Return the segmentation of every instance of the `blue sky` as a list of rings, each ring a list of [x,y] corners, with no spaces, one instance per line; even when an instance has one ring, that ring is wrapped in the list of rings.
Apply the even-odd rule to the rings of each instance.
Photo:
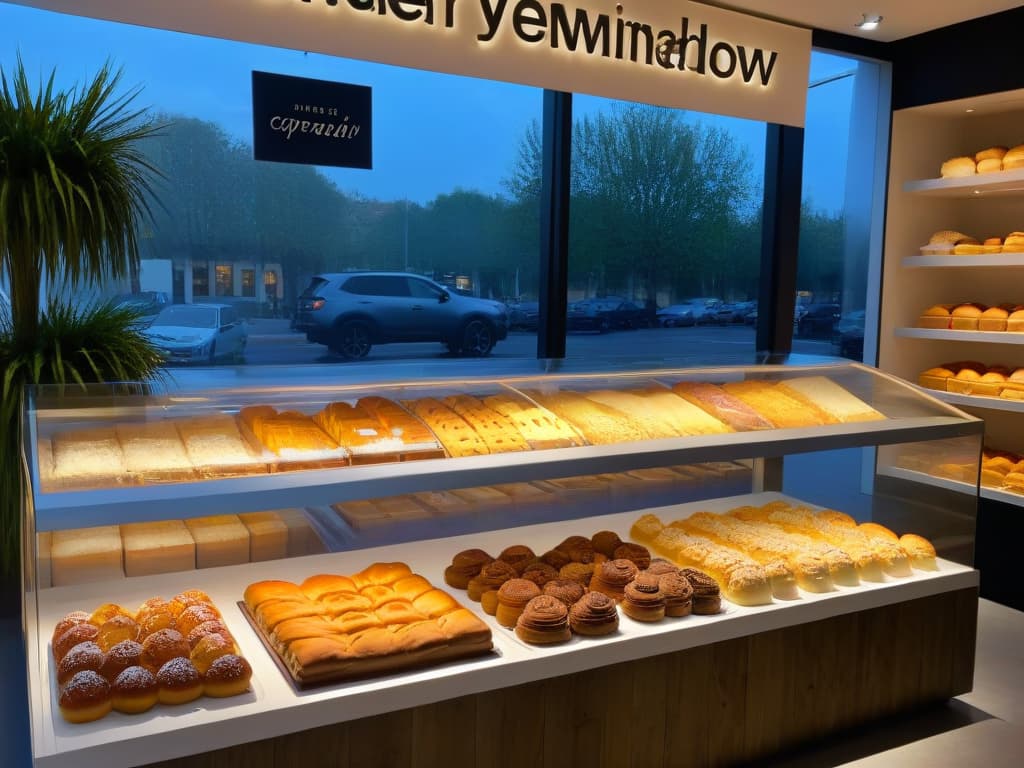
[[[534,88],[420,71],[55,14],[0,2],[0,66],[9,71],[19,50],[29,72],[45,78],[56,67],[58,82],[65,87],[90,77],[107,58],[124,70],[124,83],[143,87],[138,103],[162,112],[192,116],[220,124],[230,135],[251,144],[251,72],[255,69],[373,86],[374,107],[374,170],[323,169],[343,190],[382,200],[409,199],[422,204],[457,187],[499,194],[513,164],[519,140],[531,119],[541,119],[542,91]],[[852,77],[811,90],[805,143],[806,157],[804,192],[816,208],[834,211],[841,209]],[[749,151],[756,179],[761,177],[764,157],[764,124],[756,122],[690,112],[684,119],[727,127]],[[817,53],[812,58],[811,80],[853,68],[851,60]],[[590,97],[576,99],[575,114],[602,108],[608,102]]]

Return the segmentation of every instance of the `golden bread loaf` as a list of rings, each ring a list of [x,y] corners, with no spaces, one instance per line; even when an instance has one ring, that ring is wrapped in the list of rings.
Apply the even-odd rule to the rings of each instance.
[[[780,428],[806,427],[837,423],[837,419],[823,411],[815,405],[802,402],[796,399],[772,382],[757,380],[747,380],[739,382],[731,382],[724,385],[725,391],[743,401],[757,412]]]
[[[404,405],[427,425],[451,457],[458,457],[477,455],[486,455],[490,453],[488,445],[466,420],[434,398],[427,397],[405,402]]]
[[[505,394],[498,394],[484,398],[482,403],[492,410],[506,417],[515,427],[526,441],[534,448],[546,448],[580,446],[584,444],[581,435],[564,420],[552,413],[524,399]]]
[[[1001,161],[1008,151],[1007,147],[998,145],[980,151],[975,154],[974,159],[977,163],[981,163],[982,161],[995,159]]]
[[[970,176],[975,174],[976,170],[976,163],[973,157],[954,157],[942,163],[940,170],[940,176],[943,178],[950,178]]]
[[[711,383],[682,381],[673,385],[672,392],[681,398],[703,410],[715,419],[738,431],[772,429],[776,425],[741,400],[731,395],[719,386]]]
[[[536,390],[529,390],[524,393],[540,405],[568,422],[593,445],[638,441],[645,439],[645,432],[629,415],[620,410],[589,399],[580,393],[569,390],[548,393]]]
[[[983,312],[978,320],[978,330],[983,331],[990,331],[1001,332],[1007,330],[1007,320],[1010,314],[1006,307],[990,307]]]
[[[807,406],[819,409],[837,421],[843,423],[883,420],[885,416],[868,405],[842,387],[824,376],[808,376],[788,379],[784,380],[777,385],[778,389]]]
[[[1009,149],[1004,155],[1002,159],[1002,164],[1003,170],[1010,170],[1024,167],[1024,145],[1019,145]]]
[[[485,405],[480,399],[467,395],[454,395],[445,398],[443,403],[466,421],[484,441],[491,453],[515,452],[529,450],[530,445],[509,418]]]

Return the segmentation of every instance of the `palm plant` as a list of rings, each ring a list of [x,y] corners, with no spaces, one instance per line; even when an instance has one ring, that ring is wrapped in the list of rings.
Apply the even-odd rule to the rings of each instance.
[[[55,74],[33,91],[20,56],[10,80],[0,67],[0,272],[7,277],[11,302],[11,326],[0,330],[0,362],[3,372],[0,417],[0,576],[10,578],[17,570],[20,501],[24,492],[20,473],[21,401],[25,384],[54,383],[82,387],[89,382],[151,379],[160,364],[130,317],[99,306],[77,312],[52,302],[43,318],[40,313],[42,286],[96,284],[106,279],[125,277],[138,267],[137,231],[140,220],[149,215],[150,178],[156,173],[139,149],[139,141],[156,134],[157,126],[132,104],[139,90],[117,93],[122,73],[106,65],[84,87],[63,91],[55,89]]]

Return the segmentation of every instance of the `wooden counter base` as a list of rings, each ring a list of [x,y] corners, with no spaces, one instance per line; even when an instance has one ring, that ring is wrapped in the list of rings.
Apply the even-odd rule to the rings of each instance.
[[[705,766],[755,759],[844,728],[968,692],[973,683],[978,591],[973,587],[704,646],[297,733],[156,764],[160,768],[311,768],[315,766],[385,768],[397,767],[508,766],[512,768],[565,768],[569,766]]]

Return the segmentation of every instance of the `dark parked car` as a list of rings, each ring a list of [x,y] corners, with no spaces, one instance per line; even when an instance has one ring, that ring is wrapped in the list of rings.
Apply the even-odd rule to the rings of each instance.
[[[857,310],[842,315],[838,323],[832,340],[837,354],[842,357],[858,361],[863,361],[863,350],[865,326],[865,310]]]
[[[715,311],[715,315],[716,321],[720,324],[743,323],[747,314],[756,308],[756,302],[742,301],[740,302],[730,302],[721,304]]]
[[[840,318],[840,305],[822,303],[807,305],[806,310],[797,322],[797,335],[804,337],[821,338],[831,339],[834,329]]]
[[[603,333],[613,329],[624,328],[629,329],[646,327],[651,323],[646,309],[632,302],[616,297],[601,298],[587,299],[575,302],[568,307],[567,320],[567,330],[588,330]]]
[[[683,304],[672,305],[657,311],[656,317],[657,323],[663,327],[689,327],[695,324],[694,316],[690,306]]]
[[[510,329],[537,330],[539,319],[539,302],[516,302],[508,305],[508,320]]]
[[[366,272],[362,273],[336,273],[316,275],[299,298],[295,326],[299,330],[304,331],[309,341],[325,345],[334,352],[348,359],[364,358],[373,345],[397,342],[444,342],[453,353],[474,357],[487,356],[497,341],[506,338],[508,329],[507,308],[500,302],[462,296],[422,276],[403,273]]]

